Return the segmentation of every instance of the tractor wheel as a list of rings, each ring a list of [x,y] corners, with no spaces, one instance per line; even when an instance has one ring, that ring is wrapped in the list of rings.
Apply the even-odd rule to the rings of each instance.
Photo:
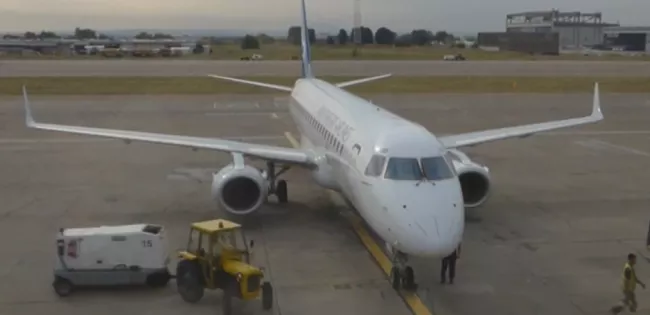
[[[288,202],[288,193],[287,182],[284,180],[279,180],[277,184],[276,190],[276,194],[278,198],[279,203],[283,204]]]
[[[262,286],[262,300],[263,308],[264,310],[268,310],[272,308],[273,304],[273,290],[272,285],[268,282],[264,282]]]
[[[65,297],[71,294],[73,290],[73,286],[71,282],[68,280],[64,278],[60,277],[56,277],[56,278],[53,283],[53,287],[55,291],[56,294],[61,297]]]
[[[177,275],[176,277],[177,289],[183,300],[189,303],[196,303],[204,296],[204,288],[199,278],[202,276],[201,271],[196,263],[184,260],[180,262],[177,268]]]

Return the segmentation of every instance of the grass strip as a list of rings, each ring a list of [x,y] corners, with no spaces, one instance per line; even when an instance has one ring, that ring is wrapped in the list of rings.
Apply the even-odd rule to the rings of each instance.
[[[404,93],[588,93],[592,91],[594,82],[599,82],[601,92],[630,93],[650,93],[650,77],[523,77],[451,76],[407,77],[398,76],[345,88],[350,92],[364,94],[389,93],[393,94]],[[108,95],[151,94],[157,95],[174,94],[287,94],[278,91],[205,77],[2,77],[0,81],[0,95],[20,95],[22,86],[26,84],[29,95]],[[291,86],[297,78],[283,77],[241,77],[246,79]],[[322,79],[334,83],[355,79],[359,77],[322,77]]]

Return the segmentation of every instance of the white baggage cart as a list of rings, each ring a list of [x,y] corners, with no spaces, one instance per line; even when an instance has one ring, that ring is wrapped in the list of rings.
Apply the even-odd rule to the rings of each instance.
[[[147,224],[136,224],[132,225],[106,226],[83,228],[60,229],[57,238],[57,253],[55,262],[53,287],[58,296],[68,296],[76,287],[89,286],[140,285],[146,284],[153,287],[161,287],[166,285],[171,277],[168,268],[169,259],[165,235],[165,230],[161,225]]]

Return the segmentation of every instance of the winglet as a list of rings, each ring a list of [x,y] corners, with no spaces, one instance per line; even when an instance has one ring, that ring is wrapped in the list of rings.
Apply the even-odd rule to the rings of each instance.
[[[25,122],[28,127],[30,127],[35,124],[35,122],[32,115],[31,108],[27,95],[26,85],[23,85],[22,89],[23,91],[24,104],[25,116]]]
[[[598,120],[602,120],[603,116],[600,104],[599,85],[597,81],[594,86],[593,105],[591,117]]]

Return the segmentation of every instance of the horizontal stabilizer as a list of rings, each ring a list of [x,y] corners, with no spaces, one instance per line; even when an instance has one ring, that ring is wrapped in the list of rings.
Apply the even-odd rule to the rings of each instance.
[[[359,84],[373,81],[390,77],[392,74],[388,73],[390,74],[386,74],[372,77],[365,78],[349,81],[338,83],[335,85],[340,88]]]
[[[215,75],[210,74],[209,77],[240,83],[257,86],[264,87],[277,90],[288,92],[289,92],[293,91],[291,87],[272,84],[260,82],[241,79],[230,77],[221,76]]]

